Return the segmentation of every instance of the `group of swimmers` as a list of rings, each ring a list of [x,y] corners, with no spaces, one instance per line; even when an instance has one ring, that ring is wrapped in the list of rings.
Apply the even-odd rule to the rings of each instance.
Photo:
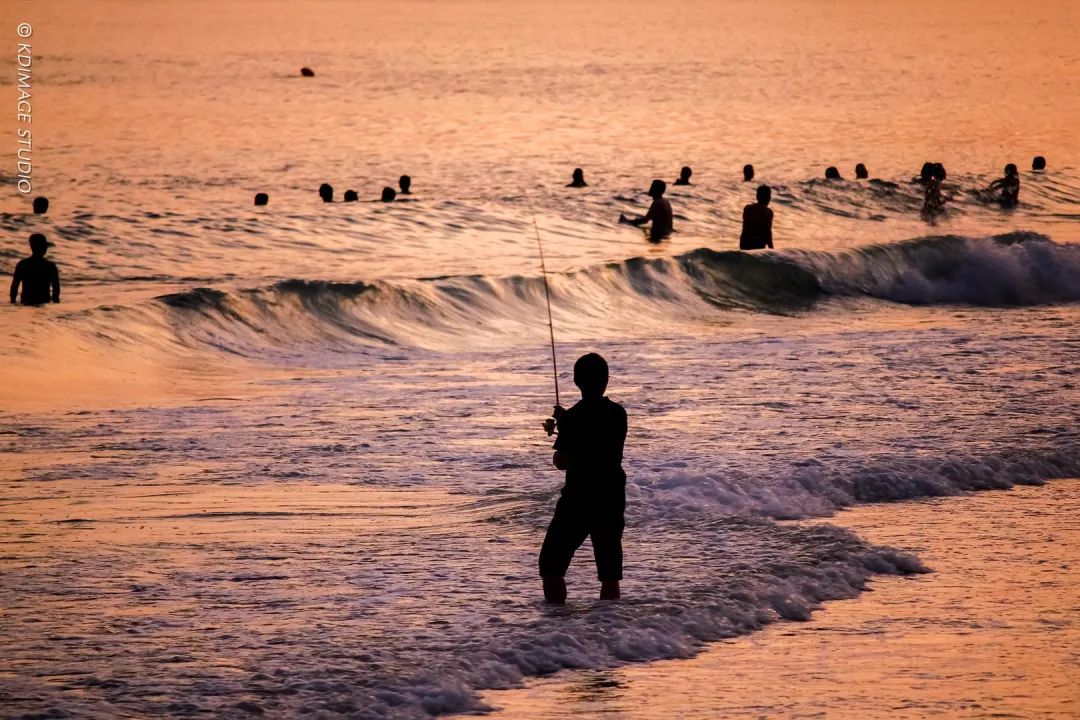
[[[34,305],[60,301],[59,274],[56,265],[44,257],[49,244],[43,234],[35,233],[30,236],[31,256],[21,261],[16,267],[10,291],[11,302],[16,303],[21,286],[23,304]],[[774,214],[770,207],[772,189],[767,185],[760,185],[756,191],[756,202],[744,206],[740,239],[740,250],[773,249],[772,227]],[[620,213],[619,222],[636,226],[650,225],[648,235],[649,241],[658,242],[670,236],[674,229],[674,214],[670,201],[665,198],[668,183],[657,178],[651,184],[648,194],[653,200],[645,215],[628,216]],[[947,201],[942,189],[947,173],[941,162],[926,162],[912,182],[925,186],[923,212],[924,217],[931,218],[942,212]],[[1020,179],[1017,165],[1010,163],[1004,167],[1004,175],[977,193],[979,197],[1007,209],[1016,207],[1019,201]],[[398,181],[398,189],[384,187],[379,201],[387,203],[395,201],[399,195],[411,195],[412,178],[403,174]],[[568,188],[588,188],[582,168],[575,168]],[[693,170],[684,165],[673,185],[690,187]],[[46,214],[49,207],[49,199],[37,196],[32,203],[34,214]],[[319,197],[326,203],[334,202],[334,190],[327,182],[318,188]],[[1032,171],[1039,172],[1046,170],[1046,159],[1037,155],[1032,162]],[[843,180],[838,169],[831,165],[825,172],[826,180]],[[863,162],[855,166],[856,179],[868,179],[869,174]],[[754,166],[748,164],[743,167],[744,182],[753,181],[755,174]],[[266,192],[255,194],[255,206],[266,206],[270,200]],[[344,193],[343,202],[358,202],[358,194],[350,189]]]

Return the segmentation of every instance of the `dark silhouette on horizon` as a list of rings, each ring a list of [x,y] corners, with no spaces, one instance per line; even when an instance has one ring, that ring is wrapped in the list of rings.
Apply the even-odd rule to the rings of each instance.
[[[302,67],[300,71],[301,76],[306,77],[314,77],[314,72],[311,68],[307,67]]]
[[[584,178],[583,170],[580,168],[575,168],[572,174],[572,181],[564,187],[571,188],[583,188],[588,186]]]
[[[266,206],[268,203],[268,194],[263,192],[258,192],[254,197],[254,206]]]
[[[768,207],[771,200],[771,188],[766,185],[762,185],[757,188],[756,194],[757,202],[744,206],[742,230],[740,237],[740,250],[773,249],[772,227],[774,214],[772,209]]]
[[[22,305],[42,305],[51,302],[60,303],[60,283],[58,269],[55,263],[44,258],[49,245],[45,235],[36,232],[28,237],[32,255],[18,262],[15,269],[10,289],[10,301],[15,304],[22,286],[21,301]]]
[[[825,171],[825,179],[830,180],[841,180],[842,178],[838,169],[834,166],[829,166]]]
[[[412,180],[409,175],[402,175],[399,179],[400,194],[411,194],[411,184]]]
[[[690,179],[693,172],[689,166],[683,166],[680,171],[679,178],[674,181],[674,186],[687,186],[691,185]]]
[[[990,183],[987,189],[988,194],[997,196],[992,198],[1004,208],[1013,208],[1017,206],[1020,189],[1020,180],[1017,165],[1010,163],[1005,166],[1003,177]]]
[[[381,196],[380,201],[386,203],[394,202],[396,198],[396,191],[391,187],[384,187]]]
[[[934,169],[934,163],[927,161],[929,162],[924,162],[920,170],[919,176],[913,178],[912,182],[923,184],[927,184],[930,183],[933,177]]]
[[[856,179],[868,179],[869,175],[866,166],[862,163],[858,163],[855,167],[855,173]]]
[[[320,197],[325,203],[329,203],[333,202],[333,187],[327,183],[323,183],[319,188],[318,192]]]
[[[670,236],[673,231],[673,212],[670,202],[662,196],[666,191],[666,183],[659,179],[654,179],[647,194],[654,199],[646,215],[629,218],[621,213],[619,217],[619,223],[626,223],[636,226],[641,226],[651,222],[649,241],[658,242]]]
[[[1035,156],[1032,161],[1032,170],[1037,171],[1044,171],[1046,167],[1046,161],[1045,157],[1041,156]]]
[[[545,599],[550,603],[564,604],[567,594],[565,575],[575,553],[585,540],[591,536],[598,578],[601,583],[600,600],[619,600],[623,565],[622,537],[624,526],[626,475],[621,465],[627,430],[627,415],[623,407],[604,396],[610,376],[608,366],[603,357],[595,353],[589,353],[579,358],[574,366],[574,382],[581,392],[582,399],[568,410],[556,405],[553,418],[543,423],[546,431],[558,430],[552,461],[556,468],[566,471],[565,481],[539,555],[539,567]]]
[[[743,178],[744,182],[749,182],[753,180],[755,176],[755,171],[753,165],[749,164],[745,164],[743,168]]]
[[[358,201],[358,193],[354,190],[350,189],[346,190],[343,196],[343,202],[354,202]]]
[[[46,214],[49,207],[49,199],[43,196],[39,196],[34,198],[32,205],[34,214]]]

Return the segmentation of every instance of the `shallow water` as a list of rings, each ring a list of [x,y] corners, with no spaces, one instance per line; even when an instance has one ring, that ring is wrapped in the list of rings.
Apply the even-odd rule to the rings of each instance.
[[[784,524],[861,503],[963,493],[1079,475],[1080,172],[1076,160],[1077,64],[1068,2],[1020,9],[988,3],[869,10],[859,3],[682,3],[667,12],[665,42],[642,41],[639,27],[655,5],[189,3],[181,6],[53,3],[24,9],[35,28],[35,186],[54,200],[47,217],[28,216],[25,197],[0,197],[0,262],[14,263],[30,230],[48,233],[66,285],[60,306],[0,309],[5,381],[0,388],[0,655],[0,694],[14,713],[246,716],[253,712],[407,718],[479,708],[479,689],[512,686],[529,674],[695,655],[706,643],[755,631],[778,618],[804,619],[825,600],[855,597],[874,573],[921,573],[920,559],[827,525]],[[583,351],[600,350],[612,364],[610,393],[630,414],[626,602],[598,605],[587,551],[570,571],[571,606],[556,611],[537,602],[535,555],[560,483],[539,425],[553,402],[534,216],[546,248],[564,403],[574,394],[568,368]],[[612,220],[644,205],[643,188],[689,162],[696,185],[671,189],[678,233],[658,246]],[[746,160],[775,188],[776,252],[734,253],[740,209],[753,193],[738,177]],[[1049,156],[1048,173],[1022,172],[1021,206],[1009,213],[981,203],[973,192],[1012,160],[1025,169],[1036,152]],[[932,226],[919,218],[921,191],[908,181],[925,159],[949,166],[950,210]],[[314,192],[323,180],[370,198],[404,171],[415,178],[411,202],[323,205]],[[875,182],[817,180],[825,164],[869,163]],[[564,190],[573,166],[586,168],[587,191]],[[249,207],[255,191],[270,192],[269,207]]]

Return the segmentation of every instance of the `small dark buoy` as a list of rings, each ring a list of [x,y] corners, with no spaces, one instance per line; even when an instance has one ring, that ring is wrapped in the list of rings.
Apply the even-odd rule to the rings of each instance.
[[[36,214],[44,214],[47,212],[49,205],[49,201],[46,197],[40,196],[33,199],[33,212]]]
[[[255,206],[266,206],[268,203],[268,194],[261,192],[255,195],[254,202]]]
[[[307,67],[302,67],[300,72],[303,77],[314,77],[314,71]]]
[[[343,198],[344,202],[354,202],[358,200],[358,195],[356,191],[350,189],[345,191]]]

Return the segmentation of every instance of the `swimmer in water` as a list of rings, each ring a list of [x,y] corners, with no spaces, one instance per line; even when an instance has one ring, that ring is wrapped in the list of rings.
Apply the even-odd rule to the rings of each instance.
[[[679,178],[674,181],[674,186],[687,186],[691,185],[690,179],[692,175],[692,169],[688,166],[681,167],[681,169]]]
[[[1013,162],[1005,165],[1003,177],[990,183],[987,189],[988,193],[998,195],[994,199],[1004,208],[1013,208],[1017,206],[1020,187],[1020,180],[1017,167]]]
[[[571,188],[583,188],[588,186],[584,178],[583,170],[581,168],[577,168],[573,171],[571,183],[568,184],[564,187]]]
[[[673,212],[670,202],[663,197],[666,190],[666,182],[657,179],[652,182],[648,195],[654,199],[646,215],[629,218],[620,213],[619,222],[637,226],[641,226],[651,222],[649,237],[650,242],[658,242],[669,237],[674,230],[673,225]]]

